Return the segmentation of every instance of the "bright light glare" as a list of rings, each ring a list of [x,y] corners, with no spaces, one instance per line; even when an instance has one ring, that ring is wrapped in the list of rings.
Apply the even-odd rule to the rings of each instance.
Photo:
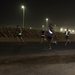
[[[74,32],[74,30],[71,31]]]
[[[69,31],[71,32],[70,28]]]
[[[25,7],[22,5],[21,7],[24,9]]]
[[[63,28],[60,28],[60,31],[63,31]]]
[[[48,21],[48,18],[46,18],[46,21]]]
[[[67,30],[66,28],[65,31]]]

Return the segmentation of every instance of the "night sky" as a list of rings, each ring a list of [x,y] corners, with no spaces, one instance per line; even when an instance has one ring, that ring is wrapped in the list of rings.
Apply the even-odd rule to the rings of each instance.
[[[74,29],[75,27],[75,2],[72,2],[72,0],[68,1],[69,0],[59,0],[61,1],[55,0],[0,0],[0,26],[14,26],[18,24],[22,26],[22,19],[23,15],[22,14],[22,10],[21,5],[24,5],[26,7],[25,12],[25,27],[29,27],[29,26],[38,28],[42,26],[40,25],[45,25],[46,23],[45,19],[48,18],[49,18],[49,23],[52,22],[52,23],[57,25],[59,27],[69,27]]]

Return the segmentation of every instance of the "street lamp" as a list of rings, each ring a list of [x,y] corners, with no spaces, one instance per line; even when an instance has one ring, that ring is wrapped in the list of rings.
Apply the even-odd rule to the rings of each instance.
[[[63,32],[63,28],[60,28],[60,31]]]
[[[65,31],[67,30],[66,28]]]
[[[46,18],[46,31],[48,28],[48,18]]]
[[[75,31],[73,30],[72,30],[73,34]]]
[[[23,4],[21,7],[23,10],[23,29],[24,27],[24,18],[25,8]]]

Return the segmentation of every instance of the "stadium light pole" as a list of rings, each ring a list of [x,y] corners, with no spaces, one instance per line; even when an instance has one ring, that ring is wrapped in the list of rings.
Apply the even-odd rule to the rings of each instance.
[[[23,29],[24,27],[24,18],[25,10],[25,6],[23,4],[21,7],[23,10]]]
[[[44,30],[44,25],[42,25],[42,30]]]
[[[46,18],[46,31],[48,28],[48,18]]]

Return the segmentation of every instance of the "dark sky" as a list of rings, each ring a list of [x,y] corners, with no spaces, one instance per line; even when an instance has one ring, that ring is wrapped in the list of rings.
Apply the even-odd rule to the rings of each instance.
[[[0,25],[3,26],[1,25],[9,26],[9,25],[13,26],[18,25],[16,24],[22,25],[22,11],[21,6],[22,4],[26,6],[25,15],[25,27],[33,26],[37,28],[37,27],[41,27],[41,25],[45,24],[43,25],[45,25],[46,21],[45,20],[47,16],[49,18],[49,22],[53,22],[51,23],[55,24],[60,27],[62,26],[66,27],[70,27],[74,29],[75,27],[75,4],[74,0],[72,3],[72,0],[68,1],[69,0],[0,0]]]

